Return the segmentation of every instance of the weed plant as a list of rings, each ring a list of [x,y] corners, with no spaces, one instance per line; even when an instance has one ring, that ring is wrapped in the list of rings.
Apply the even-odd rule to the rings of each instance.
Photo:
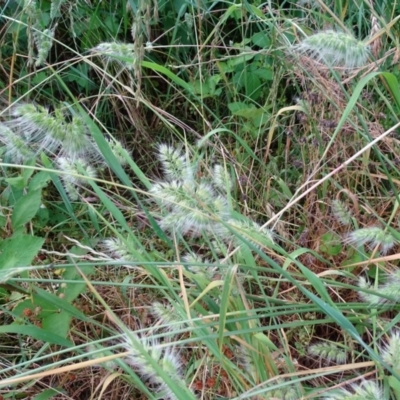
[[[92,2],[77,0],[15,0],[1,4],[0,131],[0,259],[1,355],[0,397],[47,399],[361,399],[400,399],[399,268],[399,117],[400,113],[398,4],[394,2],[288,1],[204,2],[143,0]]]

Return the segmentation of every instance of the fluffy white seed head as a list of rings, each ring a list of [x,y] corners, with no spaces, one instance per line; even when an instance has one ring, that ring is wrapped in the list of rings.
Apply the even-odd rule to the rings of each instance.
[[[77,200],[80,194],[80,190],[87,184],[87,179],[93,178],[97,178],[97,170],[92,166],[87,164],[86,160],[80,159],[71,159],[67,157],[56,157],[56,163],[61,171],[64,172],[61,176],[62,181],[64,185],[66,191],[71,200]],[[83,170],[87,176],[83,176],[83,174],[81,170]]]
[[[157,157],[161,163],[163,168],[164,175],[167,180],[184,180],[185,182],[192,179],[193,172],[191,167],[189,163],[187,163],[186,158],[180,150],[166,144],[160,144],[158,147]]]
[[[132,44],[112,42],[104,42],[99,44],[95,47],[91,49],[92,53],[98,54],[104,61],[117,64],[124,68],[130,70],[134,69],[135,56],[134,45]]]
[[[306,38],[293,49],[300,54],[306,55],[314,59],[315,61],[323,63],[330,67],[340,67],[348,69],[358,68],[366,65],[370,51],[368,46],[363,42],[358,40],[353,36],[346,33],[330,30],[317,33]]]
[[[149,381],[153,386],[155,391],[165,399],[175,399],[176,397],[172,391],[158,374],[158,373],[148,358],[151,358],[177,385],[184,386],[182,375],[182,363],[175,347],[171,346],[163,346],[156,340],[152,338],[138,337],[135,333],[131,333],[125,336],[124,341],[124,347],[130,353],[125,361],[140,374],[142,378]],[[141,352],[138,346],[143,347]],[[143,349],[147,356],[144,356]]]
[[[376,305],[380,303],[381,299],[379,296],[361,291],[358,292],[358,293],[361,299],[366,302],[372,305]],[[373,290],[373,286],[368,282],[366,278],[362,276],[360,276],[358,280],[358,285],[361,289],[372,290]]]
[[[170,305],[165,306],[159,302],[153,302],[151,309],[151,313],[163,327],[163,329],[171,331],[177,331],[183,328],[185,324],[182,320],[177,312],[175,312],[174,307]]]
[[[329,396],[324,398],[324,400],[371,400],[384,399],[383,391],[377,383],[373,381],[364,381],[360,384],[351,386],[352,390],[341,389],[333,394]]]
[[[20,135],[15,133],[4,124],[0,124],[0,142],[4,144],[5,150],[5,155],[9,158],[12,163],[21,163],[34,157],[34,153],[31,148],[27,144],[25,139]]]
[[[388,343],[380,349],[380,354],[384,362],[391,366],[398,372],[400,372],[400,331],[394,331],[390,335]]]
[[[336,199],[332,201],[332,212],[335,217],[341,224],[346,226],[351,224],[352,222],[352,217],[351,213],[348,208],[347,205],[340,201],[341,200],[336,200]]]
[[[216,187],[224,193],[228,193],[232,190],[233,186],[233,184],[230,176],[229,175],[227,170],[221,165],[218,164],[213,167],[213,181]]]
[[[130,157],[130,152],[124,147],[120,141],[116,140],[110,140],[109,143],[110,148],[112,152],[118,161],[121,166],[125,166],[128,162],[128,158]]]
[[[338,346],[333,343],[324,342],[320,342],[309,346],[308,349],[308,353],[312,356],[316,357],[322,360],[326,360],[328,362],[334,362],[338,364],[344,364],[347,359],[347,355],[346,351],[342,348]]]
[[[370,244],[373,248],[379,246],[383,254],[385,254],[397,243],[396,239],[392,235],[392,234],[380,228],[380,227],[374,226],[370,227],[359,229],[349,233],[345,239],[345,243],[358,247],[366,244]]]
[[[39,105],[21,103],[12,107],[10,114],[10,118],[3,123],[24,141],[28,147],[37,154],[43,151],[49,154],[57,153],[70,159],[86,159],[88,162],[99,157],[99,151],[90,136],[87,128],[82,119],[78,116],[72,116],[72,118],[68,118],[67,111],[58,107],[52,112],[48,109]]]

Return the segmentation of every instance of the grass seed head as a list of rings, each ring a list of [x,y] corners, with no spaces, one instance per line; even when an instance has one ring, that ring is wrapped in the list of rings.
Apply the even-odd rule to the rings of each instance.
[[[381,299],[379,296],[361,291],[359,291],[359,295],[362,300],[372,305],[376,305],[380,303]],[[358,280],[358,285],[361,289],[372,290],[373,288],[371,284],[367,281],[367,279],[362,276],[360,276]]]
[[[16,163],[18,164],[33,158],[35,154],[32,150],[27,144],[22,135],[15,133],[4,124],[0,124],[0,142],[4,143],[5,149],[5,155],[9,158],[12,163]]]
[[[338,221],[339,222],[343,225],[346,226],[351,224],[352,222],[352,217],[351,213],[348,208],[344,203],[339,200],[333,200],[332,203],[332,210],[333,214]]]
[[[380,351],[381,356],[384,362],[393,367],[394,370],[398,372],[400,371],[400,331],[395,331],[390,334],[389,340],[386,346],[381,348]]]
[[[160,144],[158,147],[157,159],[158,158],[162,165],[165,178],[168,180],[182,179],[186,181],[190,177],[190,172],[186,170],[189,166],[186,160],[186,157],[182,154],[180,150],[166,144]]]
[[[384,399],[383,391],[377,383],[373,381],[364,381],[359,385],[352,385],[352,392],[345,389],[342,389],[336,393],[324,398],[324,400],[373,400]]]
[[[86,160],[82,159],[71,159],[67,157],[56,157],[56,163],[60,171],[64,172],[61,177],[64,187],[70,199],[74,201],[79,198],[80,191],[80,187],[87,185],[87,180],[85,176],[82,176],[82,173],[80,169],[84,170],[88,178],[97,178],[97,170],[92,166],[88,164]]]
[[[134,70],[135,53],[133,44],[120,43],[114,42],[104,42],[99,44],[95,47],[91,49],[92,53],[98,54],[102,58],[107,62],[111,63],[115,63],[129,70]]]
[[[154,302],[152,305],[151,312],[162,325],[165,325],[164,329],[171,331],[178,330],[182,329],[185,325],[179,317],[172,306],[165,306],[159,302]]]
[[[373,247],[380,246],[381,252],[385,254],[396,244],[396,240],[390,233],[383,230],[379,227],[373,226],[372,227],[362,228],[349,233],[345,241],[348,244],[359,247],[365,244],[369,243]]]
[[[321,343],[316,343],[308,347],[308,353],[313,356],[323,359],[329,362],[335,362],[338,364],[344,364],[347,359],[347,354],[344,349],[339,347],[332,343],[320,342]]]
[[[324,63],[329,67],[342,67],[348,69],[363,67],[367,63],[370,50],[368,45],[363,42],[358,40],[352,35],[346,33],[329,30],[314,34],[306,38],[294,48],[299,54],[306,55],[314,59],[315,61]]]
[[[156,392],[165,399],[176,399],[175,395],[159,375],[157,371],[149,360],[148,357],[154,362],[178,385],[184,386],[182,375],[182,363],[175,347],[171,346],[165,347],[161,347],[160,343],[156,340],[151,338],[139,338],[135,333],[131,333],[125,336],[124,341],[124,347],[129,353],[126,359],[127,364],[131,366],[141,375],[143,379],[147,380],[153,385]],[[142,346],[142,350],[146,353],[147,357],[139,350],[138,346]]]

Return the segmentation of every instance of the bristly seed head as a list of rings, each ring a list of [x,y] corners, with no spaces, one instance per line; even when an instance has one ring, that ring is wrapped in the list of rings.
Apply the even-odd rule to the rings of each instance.
[[[348,208],[344,203],[339,200],[336,199],[332,201],[332,212],[335,217],[341,224],[346,226],[351,224],[352,220],[352,216],[351,213]]]
[[[389,340],[386,346],[380,349],[380,354],[384,362],[393,367],[393,368],[398,374],[400,371],[400,331],[395,331],[390,334]]]
[[[70,112],[57,106],[51,113],[49,109],[39,105],[21,103],[12,107],[10,113],[11,117],[5,121],[3,125],[7,127],[23,140],[28,148],[33,152],[37,154],[43,151],[48,154],[58,153],[59,156],[64,156],[72,160],[79,159],[84,159],[89,162],[99,157],[100,153],[95,144],[91,138],[87,127],[79,116],[70,116],[65,113]]]
[[[333,343],[324,342],[320,342],[312,345],[308,347],[308,353],[313,356],[326,360],[328,362],[335,362],[338,364],[344,364],[347,358],[347,354],[345,350],[339,347]]]
[[[73,160],[67,157],[57,157],[56,162],[60,170],[65,173],[61,177],[63,183],[66,191],[70,199],[76,201],[79,197],[81,187],[84,187],[87,183],[87,179],[93,178],[97,178],[97,172],[95,168],[87,164],[86,160],[81,159],[77,159]],[[86,172],[87,178],[83,175],[80,169]]]
[[[90,50],[94,53],[96,53],[100,56],[106,61],[110,62],[114,62],[129,70],[134,70],[134,64],[135,58],[134,44],[130,44],[113,42],[104,42],[99,44],[95,47]]]
[[[337,392],[329,396],[324,398],[324,400],[376,400],[385,398],[382,391],[380,387],[377,382],[371,381],[364,381],[359,385],[353,385],[351,386],[353,393],[345,389],[341,389]]]
[[[350,233],[345,240],[345,243],[355,246],[359,247],[365,244],[369,243],[373,247],[380,246],[382,254],[386,254],[397,242],[396,239],[389,233],[376,226],[371,226],[373,227],[369,227],[356,230]]]
[[[358,40],[350,34],[328,30],[329,31],[320,32],[304,39],[301,43],[294,47],[294,50],[303,55],[306,55],[314,59],[315,61],[324,63],[328,66],[333,67],[342,67],[347,69],[358,68],[366,65],[370,51],[369,46],[363,42]]]
[[[176,399],[175,395],[164,381],[159,375],[157,371],[149,360],[150,357],[177,385],[184,387],[185,385],[182,378],[182,363],[176,349],[172,346],[165,347],[160,345],[158,341],[154,339],[144,337],[140,338],[133,332],[124,337],[124,346],[130,354],[127,357],[126,362],[136,370],[142,377],[150,382],[154,386],[154,390],[165,399]],[[143,351],[138,350],[140,345]]]

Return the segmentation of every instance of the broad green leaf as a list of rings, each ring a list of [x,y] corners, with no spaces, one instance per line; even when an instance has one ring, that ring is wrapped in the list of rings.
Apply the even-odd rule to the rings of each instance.
[[[71,314],[63,310],[64,311],[54,313],[42,319],[42,329],[48,332],[50,332],[64,338],[67,337],[69,331],[70,325],[72,318]]]
[[[35,191],[43,188],[46,187],[51,178],[50,174],[46,171],[41,171],[37,173],[36,173],[30,181],[29,184],[29,191]]]
[[[326,233],[322,235],[321,240],[320,250],[324,253],[328,255],[333,256],[340,254],[342,250],[341,239],[339,235],[335,233],[331,232],[326,232]]]
[[[251,72],[256,75],[262,79],[266,81],[272,81],[274,76],[272,70],[267,68],[260,68],[253,71]]]
[[[24,226],[27,223],[35,216],[41,204],[41,190],[36,190],[30,192],[18,200],[19,201],[15,204],[12,216],[12,225],[14,229]]]
[[[0,258],[0,270],[17,267],[23,267],[30,266],[34,258],[42,247],[45,239],[25,234],[19,234],[6,239],[0,244],[0,249],[1,253]]]
[[[7,178],[5,180],[6,182],[13,187],[17,188],[18,189],[23,189],[26,187],[26,183],[23,177],[21,176],[17,176],[19,177]]]
[[[264,32],[259,32],[253,35],[251,38],[252,43],[257,46],[262,48],[266,48],[270,46],[271,45],[271,41],[266,31]]]

